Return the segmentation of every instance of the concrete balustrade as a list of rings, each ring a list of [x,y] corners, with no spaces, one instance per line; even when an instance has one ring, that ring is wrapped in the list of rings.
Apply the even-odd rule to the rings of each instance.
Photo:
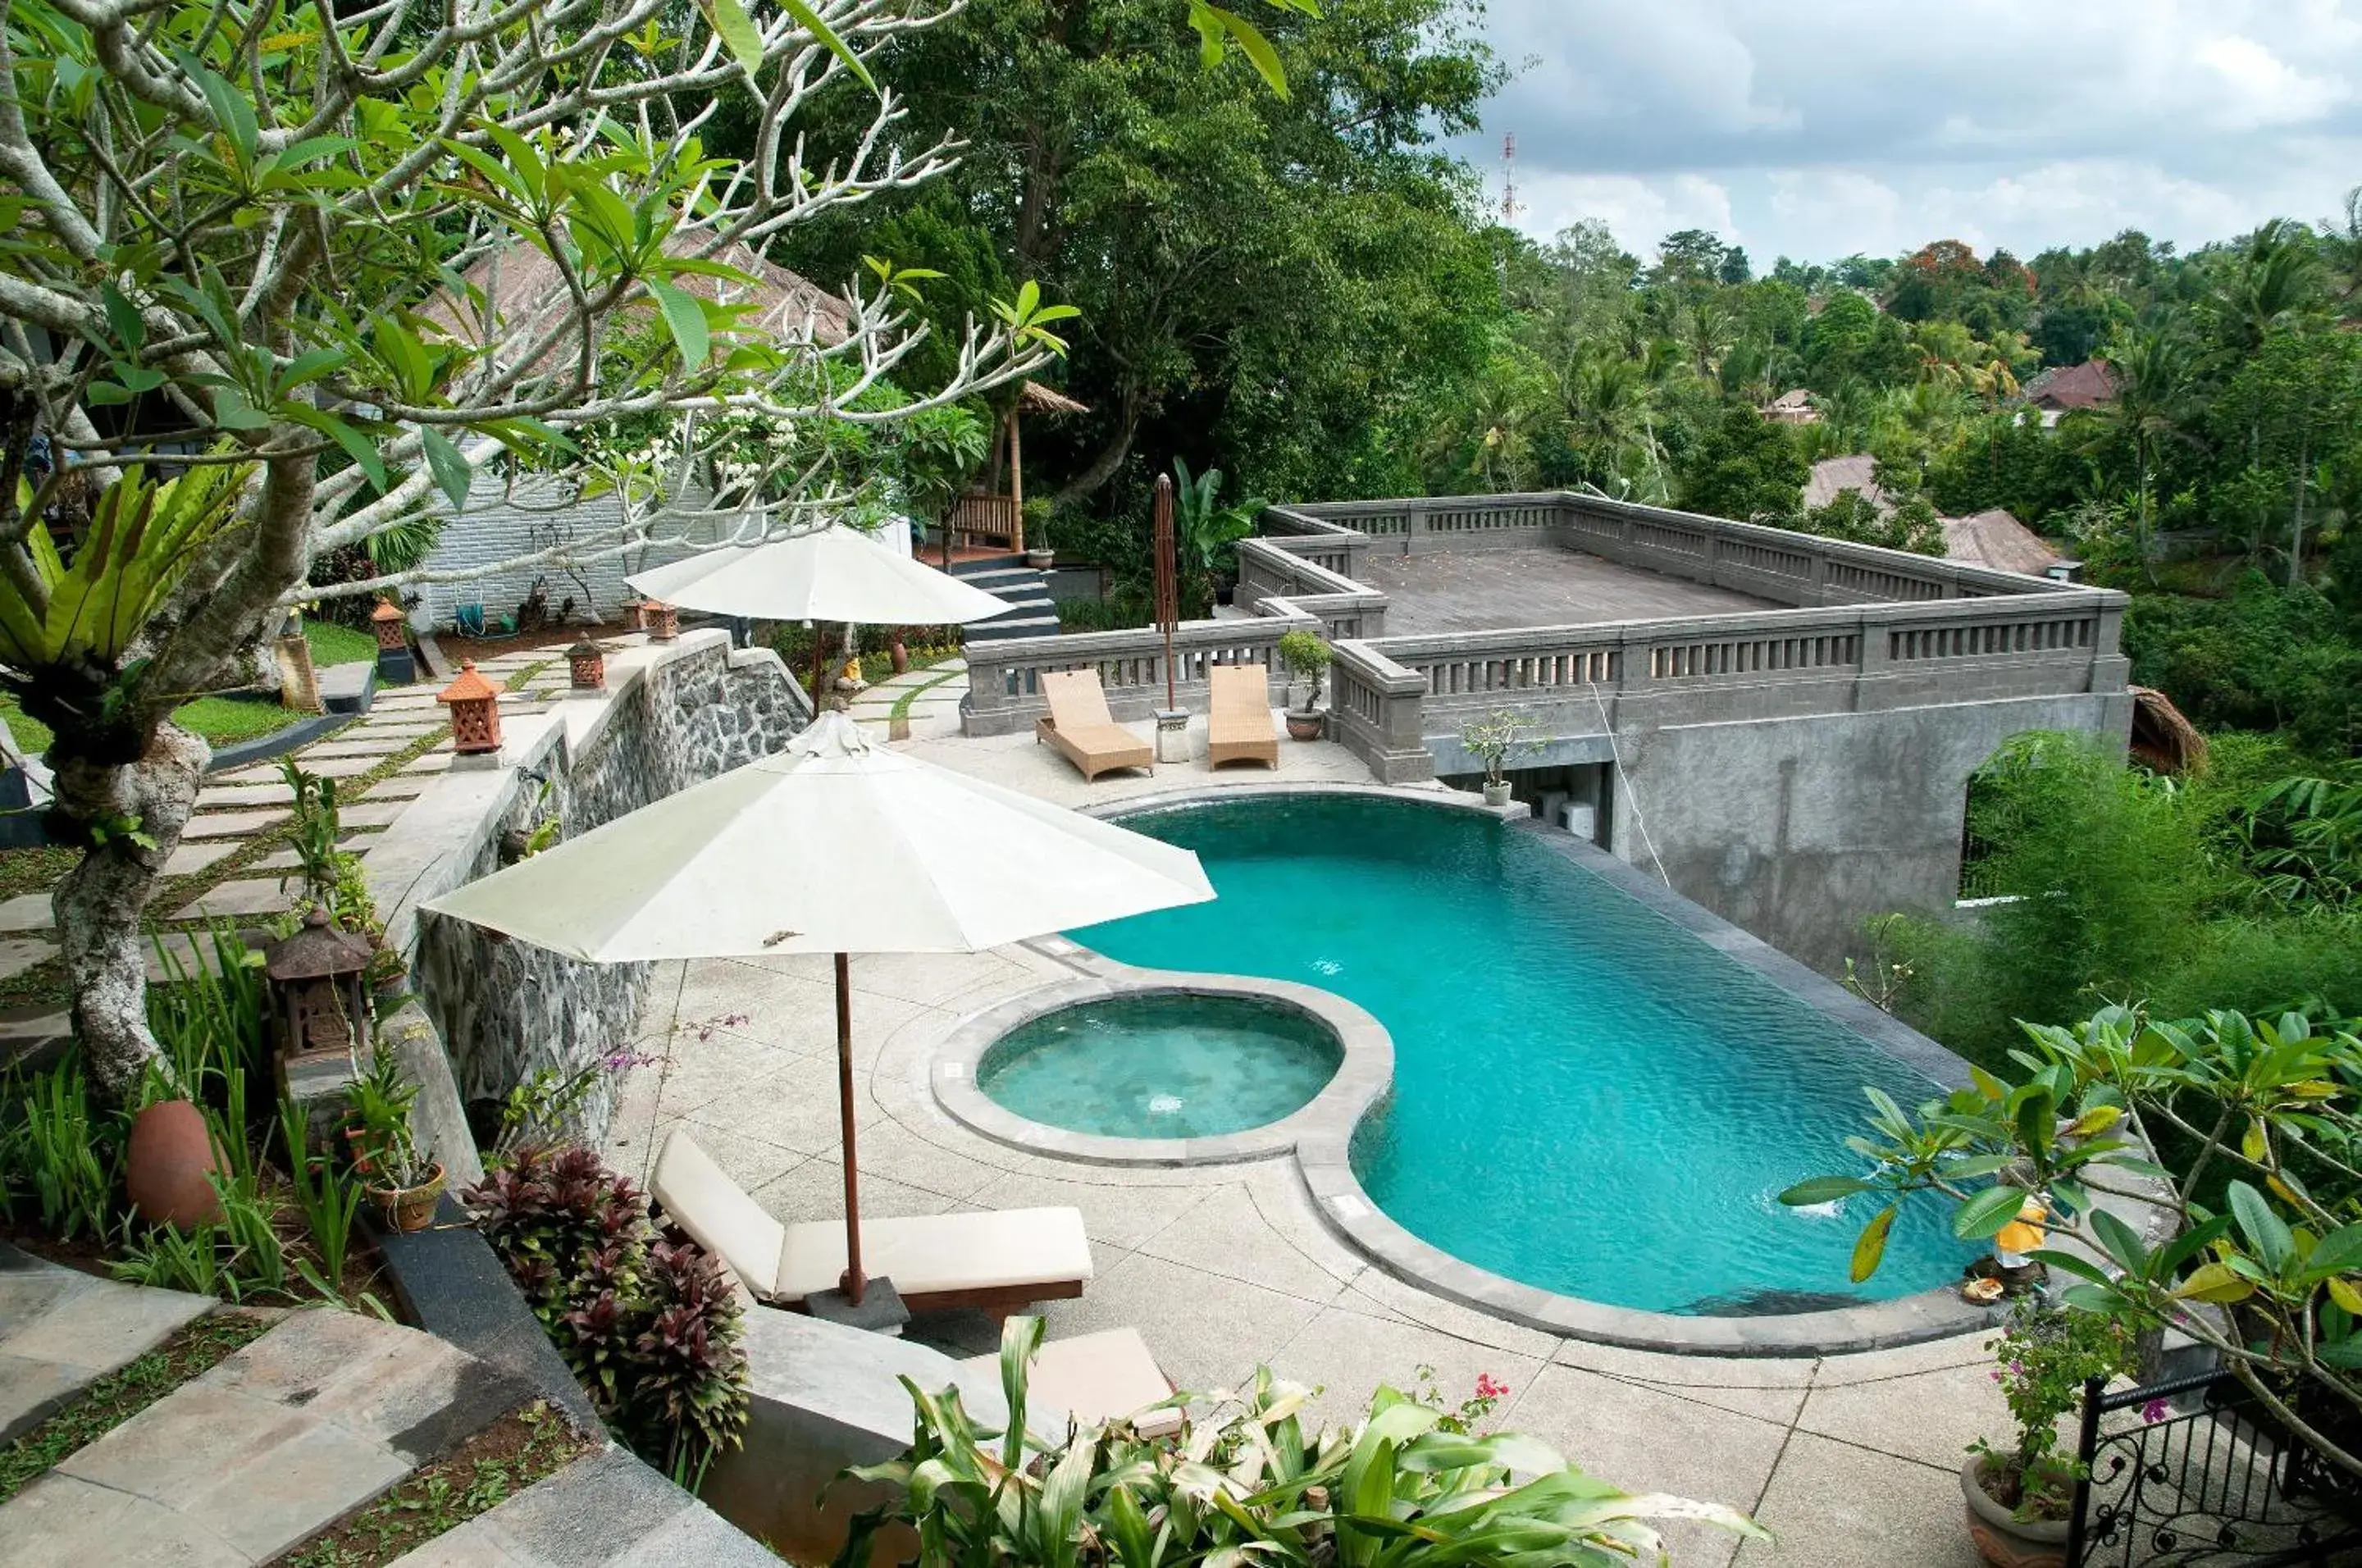
[[[1145,719],[1165,704],[1165,640],[1152,627],[1059,636],[971,642],[965,648],[970,692],[963,707],[963,731],[969,735],[1000,735],[1023,731],[1049,711],[1038,683],[1044,673],[1089,668],[1098,670],[1112,716],[1121,723]],[[1281,635],[1297,628],[1319,631],[1322,624],[1307,614],[1290,613],[1225,621],[1186,623],[1175,631],[1173,645],[1175,694],[1184,708],[1201,712],[1208,704],[1209,670],[1215,665],[1249,664],[1265,668],[1275,707],[1285,701],[1287,678],[1275,652]]]

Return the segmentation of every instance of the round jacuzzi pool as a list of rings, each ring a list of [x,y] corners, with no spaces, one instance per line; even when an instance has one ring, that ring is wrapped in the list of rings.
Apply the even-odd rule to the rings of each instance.
[[[1290,1005],[1249,996],[1147,992],[1071,1004],[1032,1019],[992,1043],[976,1065],[975,1087],[988,1099],[1021,1118],[1076,1132],[1116,1138],[1200,1139],[1234,1133],[1278,1121],[1312,1101],[1334,1076],[1343,1058],[1342,1047],[1329,1025]]]

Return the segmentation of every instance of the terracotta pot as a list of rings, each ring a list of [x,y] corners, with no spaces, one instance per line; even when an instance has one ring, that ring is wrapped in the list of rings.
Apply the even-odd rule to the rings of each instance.
[[[1321,738],[1325,728],[1325,715],[1316,712],[1289,712],[1286,715],[1286,723],[1290,738],[1301,742],[1316,741]]]
[[[2070,1527],[2066,1520],[2019,1521],[2009,1509],[1987,1495],[1983,1484],[1984,1455],[1970,1455],[1960,1469],[1960,1483],[1965,1500],[1968,1532],[1981,1560],[1992,1568],[2066,1568],[2066,1546]]]
[[[377,1203],[391,1227],[396,1231],[408,1232],[425,1230],[432,1223],[437,1201],[446,1185],[446,1170],[438,1162],[420,1184],[407,1187],[368,1186],[368,1195]]]
[[[909,655],[907,646],[900,637],[897,635],[889,646],[889,656],[891,670],[896,675],[906,673],[909,668]]]
[[[127,1189],[135,1212],[150,1223],[188,1229],[222,1220],[220,1198],[208,1178],[222,1167],[202,1110],[186,1099],[156,1102],[139,1112],[132,1123],[127,1149]]]

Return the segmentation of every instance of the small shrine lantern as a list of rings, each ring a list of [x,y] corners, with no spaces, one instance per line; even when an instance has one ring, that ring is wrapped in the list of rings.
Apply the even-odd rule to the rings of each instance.
[[[571,689],[578,691],[596,691],[605,689],[604,653],[601,645],[587,636],[568,649]]]
[[[477,673],[473,660],[463,661],[460,675],[437,695],[437,701],[448,706],[455,748],[462,756],[496,754],[502,744],[498,709],[498,690]]]
[[[646,629],[646,601],[641,596],[635,595],[623,606],[627,629],[637,631]]]
[[[643,609],[646,629],[651,639],[657,641],[673,641],[679,636],[679,620],[677,608],[668,603],[651,601],[646,603]]]
[[[406,652],[407,648],[406,616],[401,608],[392,601],[381,601],[370,615],[371,625],[381,654]]]
[[[364,992],[364,976],[373,952],[370,941],[337,928],[326,909],[315,906],[306,916],[299,932],[267,949],[264,970],[272,989],[281,1055],[292,1066],[335,1060],[355,1063],[369,1051],[370,1007]]]

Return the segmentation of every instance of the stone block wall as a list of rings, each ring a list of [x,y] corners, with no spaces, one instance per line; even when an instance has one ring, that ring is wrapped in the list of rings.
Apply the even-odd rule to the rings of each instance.
[[[499,868],[505,835],[525,833],[553,813],[569,838],[779,748],[809,721],[807,700],[775,655],[764,650],[733,653],[723,634],[710,631],[610,659],[611,696],[561,701],[549,714],[503,720],[511,736],[497,773],[458,769],[445,777],[392,827],[368,862],[382,904],[396,908],[388,936],[411,953],[414,989],[443,1045],[459,1101],[478,1107],[496,1102],[542,1067],[565,1075],[635,1045],[655,966],[585,964],[415,909],[418,904]],[[601,1136],[613,1110],[603,1080],[581,1107],[581,1132]]]

